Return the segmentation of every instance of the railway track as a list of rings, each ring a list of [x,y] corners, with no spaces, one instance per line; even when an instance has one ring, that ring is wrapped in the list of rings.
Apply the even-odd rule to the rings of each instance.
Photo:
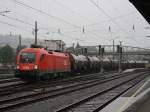
[[[11,82],[19,81],[21,79],[15,78],[10,78],[6,79],[2,79],[0,80],[0,84]]]
[[[74,84],[81,83],[79,82],[84,83],[84,82],[87,83],[89,81],[93,82],[97,80],[102,80],[108,78],[110,78],[118,75],[114,72],[108,72],[103,74],[98,73],[92,74],[81,76],[72,77],[68,79],[65,79],[56,81],[43,83],[33,84],[26,85],[16,88],[12,87],[11,89],[9,88],[1,92],[0,93],[1,97],[5,98],[5,96],[8,97],[7,95],[9,95],[9,97],[12,97],[12,95],[15,96],[21,96],[18,94],[22,94],[22,95],[30,93],[27,91],[31,91],[31,92],[35,90],[33,89],[46,88],[52,88],[50,87],[55,88],[53,87],[57,88],[58,87],[59,89],[60,85],[63,86],[70,84],[74,86]],[[125,73],[128,74],[130,73]]]
[[[2,82],[0,85],[0,93],[8,89],[19,87],[25,85],[23,84],[27,84],[26,83],[18,79],[12,79],[3,81]]]
[[[56,86],[61,84],[65,84],[82,81],[93,80],[93,79],[107,77],[107,75],[110,76],[108,75],[113,74],[116,72],[106,72],[102,74],[99,73],[91,74],[80,76],[76,76],[65,79],[52,80],[44,82],[36,83],[27,84],[21,81],[21,83],[20,84],[16,83],[18,84],[14,83],[16,84],[13,83],[12,85],[10,82],[8,86],[6,83],[2,85],[5,85],[1,87],[0,85],[0,96],[4,96],[17,93],[19,92],[28,91],[32,91],[33,89],[44,88],[42,87]]]
[[[17,78],[13,78],[9,79],[0,80],[1,84],[0,82],[0,96],[3,96],[15,93],[22,91],[26,91],[30,90],[34,88],[37,89],[37,88],[41,88],[46,85],[50,85],[55,86],[56,84],[65,83],[67,82],[68,84],[70,80],[71,83],[73,80],[76,81],[74,80],[79,81],[77,80],[82,81],[90,79],[89,80],[92,78],[94,79],[95,78],[99,78],[96,76],[100,75],[100,77],[107,77],[108,74],[112,74],[116,72],[114,71],[111,72],[106,72],[102,74],[98,73],[91,74],[78,76],[74,76],[63,80],[62,79],[58,80],[44,82],[31,84],[26,84],[26,83],[21,81],[21,80]]]
[[[11,98],[13,101],[12,97],[15,98],[16,98],[16,95],[18,99],[18,95],[19,97],[21,93],[21,97],[24,97],[24,95],[27,96],[27,94],[32,93],[33,95],[33,91],[36,89],[41,88],[39,89],[43,88],[47,89],[46,88],[53,90],[57,89],[61,89],[62,87],[66,88],[64,87],[70,87],[68,86],[73,87],[74,87],[81,84],[87,84],[85,83],[95,82],[97,80],[102,80],[107,78],[111,78],[118,75],[112,73],[112,72],[108,74],[108,73],[103,74],[102,76],[98,73],[91,75],[86,75],[86,77],[80,76],[82,77],[77,77],[73,78],[65,79],[63,81],[56,83],[56,82],[50,85],[49,84],[49,83],[45,85],[40,85],[41,86],[39,87],[39,85],[37,85],[36,84],[37,88],[33,88],[30,90],[25,91],[24,89],[24,91],[16,92],[16,89],[14,94],[14,92],[10,92],[13,93],[8,97],[6,93],[5,95],[5,96],[2,97],[2,99],[5,99],[5,97],[7,98],[11,97]],[[1,104],[1,96],[0,98],[0,102]],[[5,93],[7,92],[3,92]],[[7,101],[6,99],[5,101]]]
[[[58,112],[85,112],[83,111],[88,112],[98,112],[110,103],[127,91],[136,85],[141,82],[141,80],[145,79],[147,77],[145,76],[140,76],[133,78],[129,80],[123,82],[111,87],[101,91],[97,93],[82,99],[78,101],[57,110],[55,111]]]
[[[130,74],[122,75],[123,74],[116,75],[112,77],[101,80],[99,79],[100,80],[95,80],[84,83],[80,83],[76,85],[73,85],[59,88],[55,89],[51,89],[45,88],[43,90],[41,89],[40,91],[32,92],[32,95],[31,93],[27,95],[22,96],[9,99],[0,100],[0,111],[4,111],[15,108],[19,106],[22,106],[33,103],[43,100],[52,98],[60,96],[66,94],[73,93],[75,91],[79,91],[79,90],[88,88],[98,85],[108,83],[112,82],[111,81],[120,79],[124,77],[132,77],[132,80],[138,76],[138,77],[142,75],[140,74],[144,74],[143,72],[141,73],[137,73],[139,74],[134,76]],[[58,111],[63,111],[63,109],[62,109]],[[128,81],[130,80],[126,81],[126,82],[130,82]]]

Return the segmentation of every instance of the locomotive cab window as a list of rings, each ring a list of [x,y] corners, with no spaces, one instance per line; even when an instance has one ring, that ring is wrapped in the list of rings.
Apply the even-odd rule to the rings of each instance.
[[[43,53],[40,57],[40,61],[43,61],[45,56]]]
[[[34,63],[35,61],[35,57],[36,59],[35,53],[29,52],[24,52],[20,54],[20,62],[23,63]]]

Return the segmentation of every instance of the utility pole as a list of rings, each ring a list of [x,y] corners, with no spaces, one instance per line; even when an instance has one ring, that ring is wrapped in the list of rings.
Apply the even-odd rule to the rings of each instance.
[[[37,21],[35,21],[35,45],[37,45],[37,31],[38,33],[37,25]]]
[[[21,49],[21,42],[22,38],[21,40],[21,35],[19,35],[19,52]]]
[[[114,38],[113,41],[113,62],[114,60],[114,50],[115,52],[114,46],[115,42],[114,44]]]
[[[118,68],[119,74],[122,70],[122,42],[120,41],[119,54],[119,70]]]

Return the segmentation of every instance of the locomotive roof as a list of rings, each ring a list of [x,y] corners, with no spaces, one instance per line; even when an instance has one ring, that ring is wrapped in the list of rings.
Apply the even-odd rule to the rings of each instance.
[[[26,49],[22,49],[21,52],[41,52],[46,53],[46,50],[45,50],[41,48],[24,48]]]
[[[60,56],[67,56],[67,54],[66,53],[62,53],[58,52],[50,51],[50,53],[43,48],[24,48],[26,49],[22,49],[21,52],[38,52],[42,53],[55,55]]]

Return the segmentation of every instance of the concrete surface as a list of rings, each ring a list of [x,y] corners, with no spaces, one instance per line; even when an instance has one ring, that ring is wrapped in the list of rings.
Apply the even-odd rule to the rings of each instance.
[[[133,88],[131,89],[120,97],[118,98],[110,104],[100,111],[101,112],[150,112],[150,77],[149,77],[137,85]]]

